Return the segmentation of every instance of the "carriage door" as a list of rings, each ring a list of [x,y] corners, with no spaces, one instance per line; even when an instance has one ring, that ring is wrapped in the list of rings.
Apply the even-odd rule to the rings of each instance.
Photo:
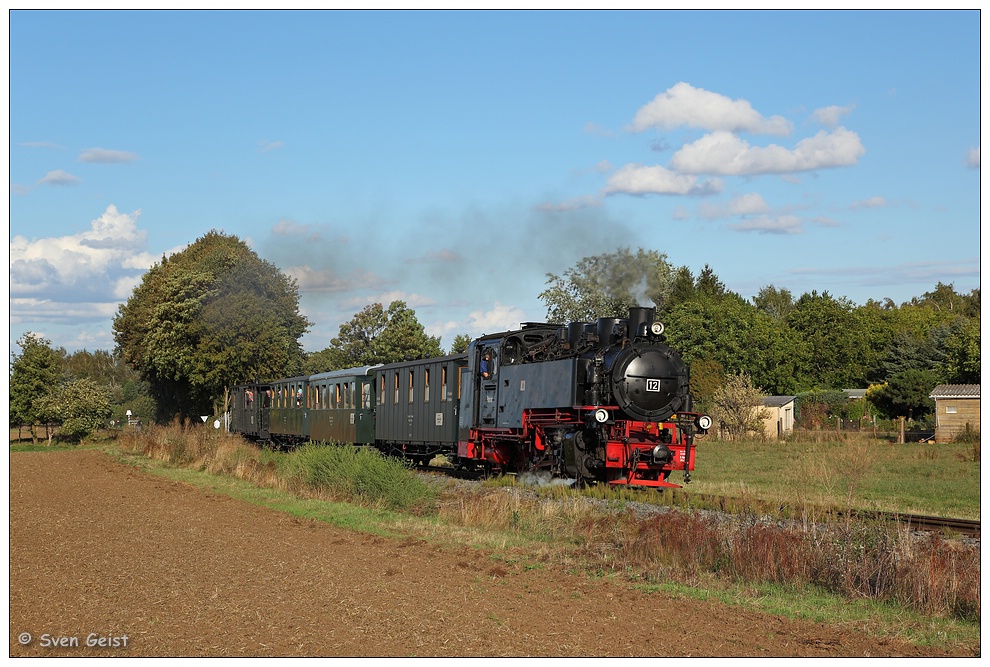
[[[260,406],[259,415],[259,436],[263,439],[268,439],[270,431],[270,414],[272,399],[272,392],[271,387],[258,387],[258,392],[260,400],[255,404]]]
[[[477,366],[478,370],[478,380],[480,384],[479,401],[479,414],[478,427],[492,427],[496,426],[497,407],[498,403],[497,398],[498,382],[497,384],[498,368],[497,346],[482,348],[481,357]],[[486,354],[491,355],[488,362],[489,378],[482,377],[483,361]]]

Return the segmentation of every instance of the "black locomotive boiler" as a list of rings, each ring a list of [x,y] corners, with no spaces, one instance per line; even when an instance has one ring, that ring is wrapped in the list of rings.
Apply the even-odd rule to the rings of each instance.
[[[652,308],[631,308],[628,318],[603,318],[594,323],[576,322],[566,326],[531,322],[517,330],[483,336],[473,341],[465,354],[338,371],[259,384],[241,385],[232,389],[231,430],[257,440],[287,444],[317,440],[362,444],[421,463],[443,455],[459,469],[484,469],[492,472],[537,473],[589,483],[657,487],[678,486],[667,480],[673,470],[681,470],[688,482],[695,463],[694,435],[711,427],[710,417],[692,412],[688,368],[678,353],[665,343],[664,329]]]

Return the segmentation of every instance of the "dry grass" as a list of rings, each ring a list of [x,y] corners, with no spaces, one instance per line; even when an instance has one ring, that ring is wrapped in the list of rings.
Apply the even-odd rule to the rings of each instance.
[[[414,502],[409,510],[413,514],[430,513],[451,537],[456,534],[471,543],[529,544],[539,559],[555,558],[580,564],[593,570],[634,572],[647,581],[680,581],[688,584],[720,580],[731,583],[781,584],[795,588],[814,587],[853,599],[863,598],[898,604],[930,615],[980,621],[980,549],[940,537],[920,538],[895,527],[846,517],[835,522],[818,516],[785,523],[747,512],[732,514],[658,509],[646,518],[619,503],[596,500],[564,488],[525,489],[503,483],[493,486],[449,484],[438,491],[439,499],[431,505]],[[178,465],[233,477],[305,497],[342,499],[342,494],[368,506],[362,487],[350,485],[345,493],[318,482],[351,461],[340,462],[330,450],[345,448],[319,448],[287,454],[276,454],[248,444],[240,438],[186,423],[123,435],[117,440],[120,449]],[[875,453],[866,445],[852,441],[830,454],[849,458],[826,465],[821,457],[808,457],[801,472],[804,479],[826,487],[830,494],[850,500],[875,463]],[[406,478],[387,478],[386,486],[406,486]],[[734,489],[745,505],[746,487]]]

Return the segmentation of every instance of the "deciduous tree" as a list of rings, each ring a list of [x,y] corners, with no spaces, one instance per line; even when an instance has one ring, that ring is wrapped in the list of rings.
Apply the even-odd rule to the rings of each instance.
[[[770,413],[762,404],[763,392],[753,384],[751,379],[746,373],[735,373],[729,375],[723,385],[717,390],[712,398],[710,407],[712,418],[719,424],[724,436],[730,440],[744,438],[750,432],[763,433],[763,425]]]
[[[615,252],[584,258],[574,267],[564,272],[563,276],[547,273],[548,287],[538,296],[546,304],[548,321],[563,323],[575,321],[594,321],[602,317],[625,317],[630,307],[645,305],[651,302],[662,309],[670,294],[673,281],[673,266],[667,261],[666,254],[640,248],[635,254],[625,247]]]
[[[341,325],[339,335],[330,341],[330,345],[319,354],[319,359],[331,370],[443,356],[439,337],[428,336],[412,309],[408,308],[404,301],[398,300],[390,303],[387,311],[381,303],[370,304],[350,320]]]
[[[222,409],[222,398],[230,385],[253,379],[283,377],[301,371],[303,355],[299,340],[310,324],[298,311],[299,295],[295,281],[255,254],[238,237],[212,231],[182,251],[164,259],[148,271],[127,302],[120,307],[112,325],[119,352],[149,382],[159,407],[159,418],[168,418],[177,413],[190,417]]]
[[[112,413],[109,393],[107,388],[90,379],[80,379],[58,384],[52,388],[39,402],[39,416],[46,425],[54,426],[54,430],[50,431],[49,442],[54,435],[61,440],[77,442],[99,429],[107,426]]]
[[[9,411],[11,424],[28,425],[33,441],[37,443],[37,433],[35,427],[40,419],[41,400],[56,386],[63,380],[65,361],[65,351],[52,349],[50,341],[30,332],[23,335],[16,343],[22,350],[20,355],[12,354],[9,383],[10,395]]]

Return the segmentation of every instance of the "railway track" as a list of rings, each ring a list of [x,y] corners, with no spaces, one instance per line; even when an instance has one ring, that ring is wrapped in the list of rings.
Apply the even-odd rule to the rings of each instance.
[[[845,510],[822,508],[817,508],[816,512],[822,515],[832,514],[837,517],[853,516],[862,519],[896,522],[905,525],[912,530],[928,532],[941,532],[949,535],[953,534],[980,539],[980,520],[976,520],[884,511],[856,510]],[[681,494],[724,511],[732,511],[733,507],[739,508],[740,503],[738,499],[721,496],[713,496],[692,494],[683,490],[676,490],[675,495]],[[747,509],[764,512],[771,514],[785,510],[784,506],[756,501],[747,501]]]
[[[862,519],[897,522],[905,525],[911,530],[926,532],[940,532],[950,535],[958,535],[980,539],[980,520],[976,520],[884,511],[854,510],[851,515]],[[675,499],[688,500],[687,505],[717,509],[724,512],[740,511],[740,499],[692,493],[684,489],[677,490],[667,490]],[[479,471],[472,472],[457,471],[447,466],[427,466],[417,467],[420,472],[450,476],[473,480],[483,479],[484,475]],[[744,502],[746,511],[757,511],[772,514],[781,512],[787,507],[776,504],[749,500]],[[820,508],[816,510],[820,515],[832,515],[840,518],[849,515],[848,510]],[[675,506],[683,503],[673,502]]]
[[[975,520],[908,514],[894,514],[893,518],[908,525],[909,528],[916,530],[955,533],[970,537],[980,538],[980,520]]]

